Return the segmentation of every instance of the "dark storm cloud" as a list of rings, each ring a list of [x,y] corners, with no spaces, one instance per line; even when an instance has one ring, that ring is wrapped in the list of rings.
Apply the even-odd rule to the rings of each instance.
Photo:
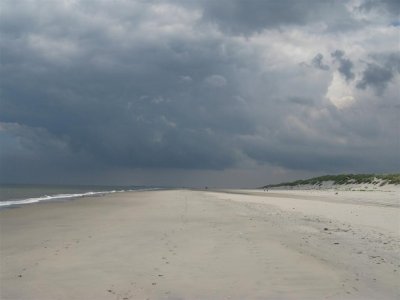
[[[209,0],[200,1],[204,19],[213,22],[218,25],[221,29],[230,33],[241,34],[250,34],[254,32],[259,32],[265,29],[283,26],[294,26],[298,25],[302,26],[314,22],[324,21],[328,28],[354,28],[358,22],[350,17],[343,5],[334,2],[308,1],[295,1],[285,0],[281,1],[237,0],[221,0],[217,1]],[[340,24],[332,18],[332,12],[342,15]]]
[[[0,114],[2,121],[8,123],[21,122],[25,126],[45,132],[50,136],[62,137],[68,144],[66,151],[71,154],[84,153],[100,164],[119,165],[134,167],[165,167],[205,169],[220,169],[232,165],[236,161],[237,151],[230,144],[230,134],[251,133],[254,127],[243,103],[237,100],[234,83],[237,79],[232,76],[237,61],[242,59],[233,47],[230,59],[220,52],[220,43],[211,39],[187,42],[187,37],[174,36],[170,39],[148,40],[146,31],[134,41],[124,41],[125,37],[115,41],[113,36],[109,35],[106,27],[104,32],[81,24],[87,20],[77,19],[66,27],[57,14],[47,20],[46,24],[40,24],[39,19],[35,25],[5,33],[9,38],[2,51],[3,72],[8,74],[2,83],[2,109]],[[6,28],[16,28],[9,17]],[[18,20],[21,13],[14,12]],[[38,136],[37,141],[48,138]],[[53,25],[51,29],[46,28],[48,24]],[[182,78],[192,78],[182,82]],[[95,19],[96,15],[88,14]],[[217,73],[225,73],[225,77]]]
[[[351,60],[345,57],[345,52],[341,50],[335,50],[331,55],[338,63],[339,65],[338,70],[345,78],[347,82],[352,81],[355,77],[355,75],[352,70],[354,65],[353,64]]]
[[[398,16],[400,12],[400,2],[396,0],[365,0],[360,4],[359,9],[368,11],[376,9],[383,9],[387,12],[394,15],[394,16],[398,17]]]
[[[329,66],[323,63],[323,55],[319,53],[311,60],[311,65],[316,68],[319,69],[326,71],[329,70]]]
[[[263,30],[264,28],[290,24],[305,24],[312,13],[310,9],[301,2],[275,1],[259,1],[255,0],[243,1],[237,1],[223,0],[221,1],[203,1],[204,5],[204,16],[209,19],[215,22],[223,28],[235,32],[246,33]]]
[[[341,3],[322,4],[318,1],[193,1],[169,1],[129,1],[119,2],[103,1],[3,1],[1,12],[1,94],[0,127],[2,181],[17,181],[23,178],[68,178],[74,174],[92,171],[143,168],[141,169],[221,170],[268,164],[289,169],[337,171],[344,166],[355,169],[367,161],[380,161],[374,164],[384,170],[398,166],[392,163],[396,155],[392,143],[395,133],[387,129],[396,116],[392,108],[395,98],[389,91],[385,101],[386,107],[378,107],[374,99],[366,98],[343,111],[334,106],[326,94],[332,84],[333,70],[323,58],[335,49],[320,45],[315,49],[309,38],[331,41],[330,31],[359,23]],[[398,74],[388,67],[388,59],[374,64],[392,72],[393,76],[390,80],[368,65],[359,82],[360,88],[388,86]],[[332,52],[341,74],[350,82],[354,78],[356,65],[340,49]],[[308,61],[316,54],[310,64],[315,68],[300,68],[298,61]],[[262,36],[264,28],[272,31]]]
[[[369,86],[374,88],[379,96],[381,95],[386,87],[389,81],[391,81],[393,77],[393,73],[392,70],[383,67],[376,64],[369,64],[363,73],[362,78],[357,84],[357,88],[365,89]]]
[[[369,144],[369,140],[377,138],[381,131],[375,124],[366,122],[366,118],[361,118],[356,110],[344,114],[331,105],[326,107],[329,113],[322,115],[320,120],[310,121],[313,117],[309,109],[310,105],[317,109],[321,104],[316,103],[312,104],[312,100],[292,98],[288,101],[298,104],[289,108],[284,106],[276,109],[275,113],[281,117],[276,120],[277,124],[268,139],[264,139],[259,136],[244,136],[241,140],[243,151],[258,162],[266,162],[294,169],[320,170],[325,168],[335,173],[347,168],[361,170],[364,165],[368,165],[374,156],[369,153],[374,151],[374,146]],[[350,128],[352,132],[346,139],[353,135],[354,140],[348,141],[344,148],[342,139]],[[289,117],[282,119],[283,114],[279,109],[284,109]],[[364,111],[366,106],[362,105],[356,109]],[[384,164],[383,159],[379,159],[376,164]],[[324,136],[323,132],[329,132],[329,136]],[[361,151],[365,151],[364,155],[360,155]],[[394,169],[399,168],[397,162]],[[315,128],[318,123],[319,129]],[[296,145],[294,150],[292,144]]]
[[[382,95],[385,90],[387,86],[393,79],[396,73],[400,73],[400,54],[396,53],[392,53],[384,55],[378,55],[376,58],[379,62],[368,63],[367,66],[363,72],[361,80],[356,84],[357,88],[364,90],[369,87],[373,88],[378,95]]]

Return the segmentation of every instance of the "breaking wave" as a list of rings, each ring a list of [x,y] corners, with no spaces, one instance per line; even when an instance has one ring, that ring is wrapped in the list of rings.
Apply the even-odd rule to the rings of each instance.
[[[27,204],[35,203],[43,201],[54,200],[58,200],[83,197],[87,196],[91,196],[104,194],[108,194],[120,192],[133,191],[131,190],[112,190],[110,191],[88,192],[82,193],[66,194],[46,195],[39,197],[30,198],[24,199],[18,199],[5,201],[1,201],[0,204],[0,208],[9,206]]]

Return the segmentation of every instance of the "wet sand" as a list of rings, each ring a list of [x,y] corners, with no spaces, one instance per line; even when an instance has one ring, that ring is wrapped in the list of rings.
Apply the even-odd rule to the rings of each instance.
[[[269,192],[242,190],[218,191],[168,190],[163,191],[133,192],[83,198],[71,201],[32,204],[0,211],[0,293],[1,299],[307,299],[400,299],[400,213],[398,193],[382,192],[353,192],[291,191]]]

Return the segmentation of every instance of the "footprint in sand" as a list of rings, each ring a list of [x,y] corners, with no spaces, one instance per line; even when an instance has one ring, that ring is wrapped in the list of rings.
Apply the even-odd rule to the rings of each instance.
[[[113,289],[108,289],[107,292],[108,292],[115,295],[115,291],[111,290]]]

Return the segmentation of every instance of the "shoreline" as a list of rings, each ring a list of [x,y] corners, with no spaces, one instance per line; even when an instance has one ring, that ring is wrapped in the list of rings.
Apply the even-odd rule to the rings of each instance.
[[[13,208],[18,207],[22,205],[32,204],[46,202],[56,202],[74,200],[81,198],[90,197],[102,197],[110,194],[119,193],[131,192],[142,191],[152,191],[161,190],[161,188],[137,188],[139,189],[119,190],[92,191],[90,191],[81,193],[63,194],[45,195],[37,197],[32,197],[21,199],[12,199],[8,200],[0,201],[0,210],[8,208]]]
[[[72,201],[47,201],[0,210],[1,255],[0,294],[2,299],[258,299],[395,299],[399,297],[400,259],[398,255],[400,248],[400,208],[395,205],[385,207],[384,203],[392,203],[395,196],[382,192],[354,192],[334,194],[315,192],[298,192],[294,191],[266,193],[258,190],[159,190],[127,192],[79,198]],[[364,197],[368,204],[362,203]]]

